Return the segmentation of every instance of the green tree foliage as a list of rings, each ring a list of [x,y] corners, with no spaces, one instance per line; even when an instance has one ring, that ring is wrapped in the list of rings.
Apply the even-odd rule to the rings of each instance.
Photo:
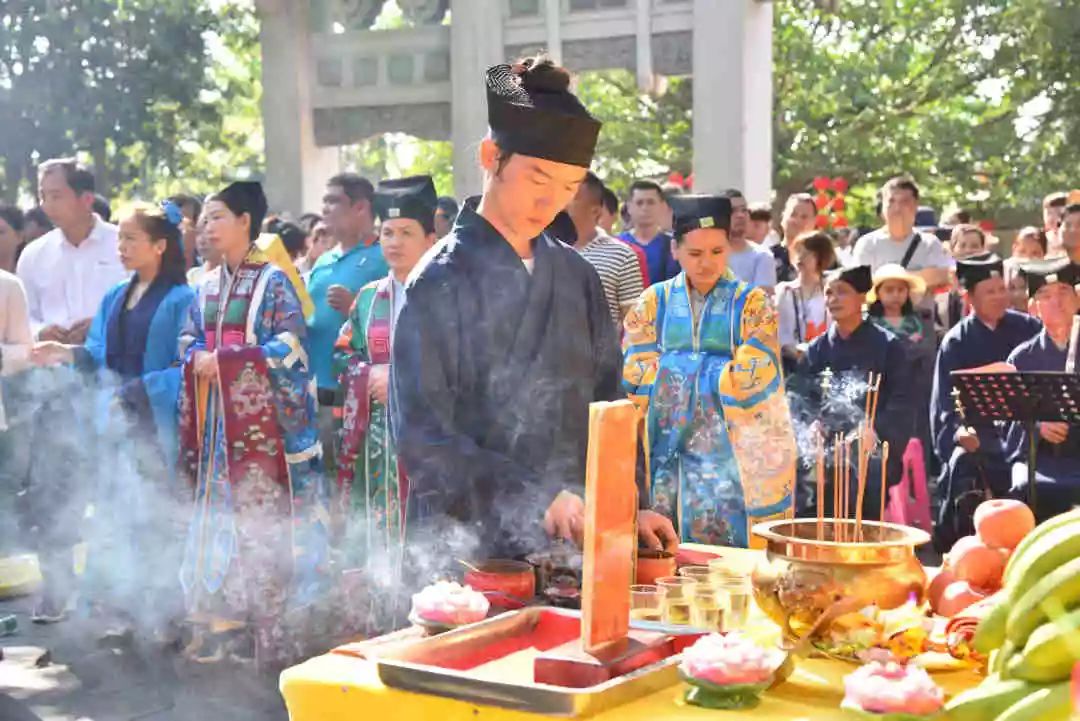
[[[103,189],[112,190],[131,179],[150,176],[164,168],[180,168],[177,145],[187,124],[206,124],[218,121],[215,108],[202,100],[200,93],[206,86],[208,61],[204,36],[216,19],[200,0],[7,0],[0,5],[0,145],[4,166],[4,195],[14,197],[22,184],[24,190],[32,186],[36,162],[52,156],[80,154],[93,161]]]
[[[688,78],[673,78],[667,81],[666,92],[655,96],[639,93],[633,73],[623,70],[583,73],[578,80],[577,91],[584,104],[604,123],[596,150],[595,171],[618,193],[623,194],[635,178],[665,175],[672,171],[688,174],[692,171],[692,136],[691,129],[692,81]]]
[[[1080,185],[1080,0],[776,0],[774,6],[774,178],[778,199],[806,187],[816,174],[843,175],[851,182],[849,214],[854,221],[872,222],[874,189],[887,177],[903,170],[917,177],[934,206],[962,205],[1003,221],[1029,219],[1043,193]],[[262,170],[263,146],[258,20],[250,0],[7,0],[0,4],[0,155],[3,159],[3,194],[11,196],[43,157],[79,152],[97,165],[105,186],[115,194],[154,197],[181,190],[204,192],[227,176]],[[595,169],[620,192],[635,177],[691,172],[692,79],[670,78],[663,94],[641,95],[628,71],[582,73],[577,92],[604,122]],[[393,134],[368,140],[345,153],[348,162],[374,177],[421,172],[433,173],[441,193],[453,192],[449,143],[424,141]],[[396,5],[379,20],[391,28],[404,22]]]
[[[1079,85],[1076,80],[1079,9],[1076,0],[844,0],[829,11],[810,1],[775,2],[775,185],[780,195],[805,187],[814,174],[842,175],[852,180],[857,219],[871,220],[873,188],[895,172],[910,172],[924,185],[936,206],[952,203],[974,208],[986,217],[1017,207],[1031,210],[1040,194],[1059,187],[1076,163],[1059,154],[1071,120],[1075,130]],[[1040,96],[1051,109],[1043,116],[1031,115]]]
[[[845,176],[851,183],[850,213],[856,221],[873,222],[874,191],[889,176],[906,171],[919,179],[933,205],[973,207],[980,216],[1010,218],[1010,210],[1032,213],[1043,193],[1078,185],[1076,170],[1080,165],[1080,6],[1077,0],[842,0],[836,3],[786,0],[774,2],[774,182],[780,202],[789,193],[807,189],[815,175]],[[585,103],[605,121],[596,162],[598,172],[619,189],[635,176],[665,177],[670,170],[688,174],[693,157],[690,142],[692,80],[673,79],[666,93],[655,98],[639,94],[629,72],[583,73],[578,86]]]

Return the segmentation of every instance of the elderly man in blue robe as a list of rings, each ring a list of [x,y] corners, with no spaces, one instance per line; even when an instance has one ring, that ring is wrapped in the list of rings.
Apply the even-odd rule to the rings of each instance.
[[[1047,261],[1035,261],[1019,266],[1019,275],[1025,280],[1032,312],[1042,320],[1044,327],[1036,336],[1018,346],[1009,356],[1008,362],[1019,371],[1066,371],[1070,345],[1071,328],[1080,305],[1076,287],[1080,282],[1080,267],[1063,258]],[[1080,504],[1080,429],[1066,422],[1040,422],[1038,426],[1038,440],[1035,453],[1036,489],[1034,511],[1039,522]],[[1011,495],[1022,500],[1029,499],[1029,449],[1027,427],[1022,423],[1012,423],[1008,429],[1007,446],[1012,473]],[[1069,370],[1075,369],[1076,349],[1072,347],[1073,363]]]
[[[1005,428],[993,423],[967,423],[958,408],[953,393],[952,372],[1004,361],[1017,346],[1035,336],[1041,330],[1041,323],[1035,318],[1009,308],[1010,295],[1004,279],[1002,260],[995,255],[957,262],[957,278],[972,306],[972,313],[945,334],[937,356],[930,411],[930,427],[935,452],[943,468],[938,488],[940,504],[934,537],[939,548],[948,549],[959,538],[974,532],[972,514],[986,491],[1001,497],[1009,491],[1011,474],[1005,455]]]

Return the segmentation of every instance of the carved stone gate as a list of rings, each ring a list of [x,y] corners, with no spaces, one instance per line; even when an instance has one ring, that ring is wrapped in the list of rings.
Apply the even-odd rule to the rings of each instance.
[[[408,26],[391,30],[373,30],[385,0],[257,0],[261,17],[268,191],[273,206],[298,212],[317,209],[326,178],[338,170],[336,148],[384,132],[403,132],[426,138],[453,141],[454,178],[458,196],[479,191],[480,177],[475,158],[476,143],[487,132],[483,72],[489,66],[543,48],[574,72],[622,67],[634,72],[643,91],[653,86],[658,76],[694,75],[693,134],[695,185],[701,191],[740,186],[752,200],[767,200],[771,188],[772,6],[760,0],[397,0]]]

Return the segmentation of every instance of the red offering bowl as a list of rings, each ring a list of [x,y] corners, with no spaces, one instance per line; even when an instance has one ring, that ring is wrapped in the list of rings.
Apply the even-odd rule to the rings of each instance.
[[[649,585],[654,584],[657,578],[675,575],[676,569],[676,559],[674,554],[670,552],[645,549],[638,550],[636,573],[636,583],[640,585]]]
[[[464,583],[475,590],[483,592],[496,592],[527,603],[531,602],[535,595],[535,574],[532,566],[526,562],[498,559],[476,563],[464,575]],[[496,595],[488,595],[489,600],[494,607],[507,608]]]

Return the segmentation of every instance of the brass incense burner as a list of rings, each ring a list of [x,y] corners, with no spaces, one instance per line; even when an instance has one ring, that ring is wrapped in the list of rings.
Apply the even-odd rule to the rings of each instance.
[[[782,628],[788,641],[821,635],[833,619],[873,604],[882,609],[896,608],[911,599],[923,601],[927,579],[924,569],[915,554],[915,548],[929,541],[930,535],[919,529],[882,522],[863,521],[857,532],[855,519],[824,519],[820,528],[817,518],[765,522],[754,526],[751,532],[766,542],[766,560],[755,569],[752,580],[756,600],[761,609]]]

